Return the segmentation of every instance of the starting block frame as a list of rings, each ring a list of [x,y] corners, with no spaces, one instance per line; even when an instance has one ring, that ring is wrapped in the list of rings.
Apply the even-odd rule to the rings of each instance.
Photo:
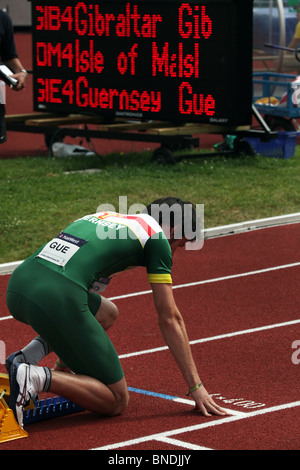
[[[61,396],[55,396],[57,397],[42,399],[35,402],[31,401],[24,411],[23,416],[23,424],[26,425],[48,419],[56,418],[84,411],[84,409],[63,397]],[[17,423],[13,412],[8,406],[10,391],[9,379],[8,374],[0,373],[0,444],[6,442],[24,437],[28,437],[28,433]]]
[[[0,373],[0,443],[6,442],[17,439],[28,437],[28,433],[18,424],[15,418],[12,410],[8,407],[7,403],[9,396],[9,392],[10,392],[8,375]]]

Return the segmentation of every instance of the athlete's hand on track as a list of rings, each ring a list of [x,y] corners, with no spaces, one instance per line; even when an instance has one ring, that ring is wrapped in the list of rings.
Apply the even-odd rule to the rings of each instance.
[[[203,385],[200,388],[193,392],[191,394],[196,403],[195,410],[203,415],[208,417],[213,415],[224,416],[230,415],[229,413],[214,402],[212,398],[208,393]]]

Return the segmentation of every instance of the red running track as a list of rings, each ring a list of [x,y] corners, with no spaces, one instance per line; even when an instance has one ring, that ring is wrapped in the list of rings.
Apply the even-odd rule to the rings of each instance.
[[[118,276],[118,282],[111,282],[107,296],[115,299],[120,311],[119,319],[109,334],[120,356],[129,386],[139,391],[132,391],[129,408],[121,416],[114,418],[98,418],[87,412],[27,425],[28,438],[0,444],[0,450],[29,449],[67,450],[108,449],[116,452],[124,450],[185,451],[205,449],[226,450],[295,450],[299,448],[300,436],[299,420],[300,416],[299,386],[300,354],[299,286],[300,282],[300,224],[289,225],[259,230],[205,241],[203,249],[199,251],[177,251],[174,262],[174,294],[185,320],[195,359],[203,382],[218,404],[231,410],[232,416],[206,418],[194,413],[192,402],[185,398],[186,386],[160,335],[145,273],[139,268]],[[5,342],[7,355],[29,342],[35,336],[32,330],[10,318],[5,303],[5,290],[9,276],[0,276],[0,339]],[[44,365],[52,366],[56,358],[52,355],[44,360]],[[164,395],[163,397],[141,394],[144,390]],[[166,399],[166,395],[179,398],[175,400]],[[0,372],[5,372],[4,366],[0,364]],[[299,340],[297,349],[292,347]]]

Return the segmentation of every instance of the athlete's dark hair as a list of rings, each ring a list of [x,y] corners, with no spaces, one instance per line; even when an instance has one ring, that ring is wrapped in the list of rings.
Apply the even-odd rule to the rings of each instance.
[[[196,206],[192,203],[188,201],[184,201],[179,198],[169,196],[157,199],[147,206],[144,212],[149,214],[157,221],[160,226],[167,224],[170,228],[180,227],[181,232],[181,236],[185,235],[190,241],[196,240],[197,221]]]

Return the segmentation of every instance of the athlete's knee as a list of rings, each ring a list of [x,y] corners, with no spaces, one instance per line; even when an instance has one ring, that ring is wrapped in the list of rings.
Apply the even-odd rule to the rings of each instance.
[[[112,390],[115,400],[114,406],[112,408],[111,412],[111,416],[116,416],[120,414],[125,411],[128,406],[130,397],[129,392],[124,379],[122,386],[121,387],[117,387],[117,389],[113,386],[108,387]],[[120,385],[122,382],[121,380]]]
[[[111,307],[109,313],[109,318],[111,325],[113,325],[117,319],[119,314],[119,311],[117,306],[113,303],[111,303]]]
[[[129,394],[128,390],[123,394],[119,394],[119,395],[115,397],[115,403],[111,413],[111,416],[116,416],[121,414],[125,411],[128,406],[129,402]]]
[[[106,330],[113,326],[118,317],[119,312],[117,306],[112,302],[108,300],[103,298],[102,303],[96,315],[96,318],[103,328]]]

